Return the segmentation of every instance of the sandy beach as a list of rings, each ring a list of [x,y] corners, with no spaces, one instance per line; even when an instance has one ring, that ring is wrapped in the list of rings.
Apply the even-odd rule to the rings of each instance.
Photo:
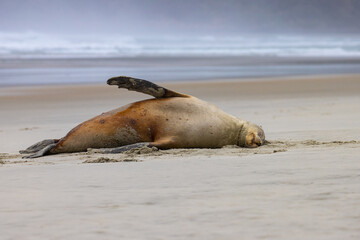
[[[218,106],[232,115],[257,123],[263,127],[269,144],[256,149],[244,149],[230,146],[219,149],[182,149],[162,151],[136,151],[123,154],[108,155],[96,153],[82,153],[54,155],[36,159],[22,159],[18,152],[38,141],[50,138],[60,138],[76,125],[94,116],[134,101],[146,99],[146,95],[119,89],[102,84],[92,84],[15,87],[0,87],[0,225],[1,239],[273,239],[360,239],[360,75],[324,75],[319,76],[248,79],[230,79],[213,81],[160,83],[168,88],[195,96]]]

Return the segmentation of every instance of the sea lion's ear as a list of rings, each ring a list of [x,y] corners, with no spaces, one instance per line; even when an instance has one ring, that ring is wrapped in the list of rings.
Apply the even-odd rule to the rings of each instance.
[[[114,77],[107,80],[107,84],[110,85],[116,85],[120,88],[125,88],[131,91],[135,91],[143,93],[148,94],[155,97],[156,98],[160,98],[181,97],[189,97],[188,95],[182,94],[165,88],[157,85],[149,81],[125,76],[120,76],[118,77]]]

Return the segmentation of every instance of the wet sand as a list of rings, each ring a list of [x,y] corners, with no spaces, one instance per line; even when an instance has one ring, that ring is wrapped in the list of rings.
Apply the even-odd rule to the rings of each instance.
[[[103,112],[134,101],[149,98],[144,95],[104,85],[86,85],[11,87],[0,88],[0,202],[0,224],[2,239],[58,239],[62,238],[81,239],[295,239],[359,239],[360,235],[360,157],[360,75],[355,75],[260,79],[222,82],[164,83],[168,88],[193,95],[215,104],[231,114],[262,125],[270,144],[256,149],[246,149],[230,146],[219,149],[180,149],[164,151],[133,151],[125,154],[107,155],[91,152],[48,156],[37,159],[22,159],[17,152],[42,139],[61,137],[77,124]]]
[[[240,56],[139,56],[135,57],[110,58],[40,58],[0,59],[0,88],[11,86],[32,86],[44,84],[48,85],[61,84],[72,84],[76,83],[89,84],[102,84],[104,79],[119,75],[127,75],[159,82],[160,81],[172,82],[179,81],[186,81],[190,82],[202,80],[209,80],[216,81],[220,78],[228,81],[236,77],[238,82],[250,78],[254,81],[263,77],[306,76],[316,75],[351,74],[360,74],[360,57],[314,57]]]

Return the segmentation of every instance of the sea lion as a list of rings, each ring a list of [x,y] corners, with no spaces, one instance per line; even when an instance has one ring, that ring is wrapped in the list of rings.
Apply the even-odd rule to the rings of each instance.
[[[19,153],[32,153],[24,158],[34,158],[52,154],[62,153],[83,152],[90,148],[100,148],[102,153],[118,153],[133,148],[147,146],[161,149],[182,148],[218,148],[228,145],[235,145],[252,148],[262,145],[265,141],[264,131],[257,125],[230,115],[213,105],[192,96],[175,92],[145,80],[121,76],[108,79],[107,84],[151,95],[156,98],[136,102],[102,114],[84,122],[75,127],[64,137],[60,139],[48,139],[35,144]]]

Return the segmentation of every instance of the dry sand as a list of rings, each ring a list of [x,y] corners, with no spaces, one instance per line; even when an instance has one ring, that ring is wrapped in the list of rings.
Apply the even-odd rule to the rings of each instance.
[[[106,155],[92,152],[46,156],[42,158],[25,160],[16,152],[42,139],[61,137],[77,124],[91,117],[130,102],[147,98],[143,95],[103,85],[48,86],[0,88],[0,225],[1,239],[239,239],[360,239],[360,75],[338,76],[252,80],[248,82],[229,81],[225,82],[165,83],[169,88],[196,96],[215,104],[231,114],[262,125],[270,144],[256,149],[246,149],[230,146],[219,149],[182,149],[163,151],[141,149],[124,154]]]

